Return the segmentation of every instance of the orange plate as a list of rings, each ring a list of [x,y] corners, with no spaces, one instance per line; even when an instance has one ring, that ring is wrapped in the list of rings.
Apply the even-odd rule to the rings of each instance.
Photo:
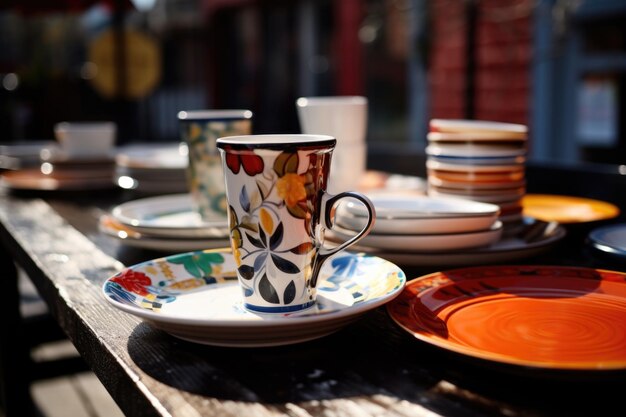
[[[524,215],[546,221],[556,221],[563,224],[574,223],[579,223],[610,219],[619,215],[620,211],[618,207],[608,202],[577,197],[556,195],[532,194],[528,194],[523,197],[522,201],[523,211]]]
[[[464,355],[502,363],[547,369],[572,370],[626,370],[626,273],[587,268],[548,266],[493,266],[466,268],[434,273],[410,281],[401,294],[387,306],[392,319],[405,330],[420,340]]]

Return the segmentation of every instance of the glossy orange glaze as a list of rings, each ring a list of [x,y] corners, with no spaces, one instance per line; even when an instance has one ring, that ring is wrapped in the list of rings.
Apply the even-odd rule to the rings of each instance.
[[[602,201],[577,197],[554,195],[532,194],[526,194],[522,200],[522,204],[525,215],[546,221],[556,221],[560,223],[578,223],[609,219],[617,216],[620,212],[618,207],[610,203]]]
[[[427,275],[409,282],[400,297],[388,305],[389,314],[399,325],[419,339],[456,352],[493,361],[535,367],[588,370],[611,369],[626,369],[626,273],[581,268],[538,266],[497,266],[469,268]]]
[[[451,181],[463,183],[480,183],[484,182],[489,183],[500,183],[505,184],[520,181],[524,178],[524,171],[496,172],[477,172],[450,171],[434,169],[428,169],[428,176],[440,179],[446,181]]]

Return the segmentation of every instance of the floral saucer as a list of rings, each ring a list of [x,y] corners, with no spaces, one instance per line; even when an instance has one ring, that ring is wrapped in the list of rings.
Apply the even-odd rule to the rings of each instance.
[[[185,253],[148,261],[128,268],[108,279],[103,286],[103,293],[107,301],[117,308],[139,317],[178,338],[207,345],[246,347],[273,346],[297,343],[328,335],[356,320],[363,314],[395,298],[405,286],[406,278],[402,270],[384,259],[369,255],[343,252],[330,259],[323,265],[319,278],[317,303],[314,307],[296,313],[274,314],[253,313],[243,307],[241,290],[237,281],[235,259],[229,250],[219,249]]]

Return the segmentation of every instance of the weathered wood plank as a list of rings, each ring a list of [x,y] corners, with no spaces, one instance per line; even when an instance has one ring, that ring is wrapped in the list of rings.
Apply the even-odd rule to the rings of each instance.
[[[61,377],[37,382],[32,388],[32,393],[34,400],[42,414],[47,417],[93,417],[93,415],[83,402],[83,398],[78,393],[74,386],[70,377]]]
[[[610,383],[578,384],[565,378],[549,380],[514,369],[489,369],[485,363],[465,360],[416,342],[397,328],[381,308],[339,332],[321,339],[296,345],[271,348],[249,349],[222,348],[199,345],[178,340],[108,305],[101,295],[100,288],[105,279],[124,267],[118,260],[106,254],[89,239],[70,225],[44,201],[0,197],[0,235],[5,249],[30,275],[53,315],[127,416],[260,416],[424,416],[443,415],[466,416],[500,415],[517,416],[551,415],[556,412],[574,415],[592,410],[597,413],[616,404],[615,390]],[[554,387],[564,388],[576,402],[554,395]],[[94,216],[87,214],[75,224]],[[80,216],[80,208],[72,212]]]

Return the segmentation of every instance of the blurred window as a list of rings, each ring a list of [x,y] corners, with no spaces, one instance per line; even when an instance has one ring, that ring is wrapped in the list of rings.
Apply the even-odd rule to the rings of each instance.
[[[328,95],[363,95],[368,97],[370,105],[368,140],[375,142],[405,142],[410,140],[408,117],[409,105],[410,17],[415,0],[265,0],[124,0],[62,1],[46,4],[36,0],[0,5],[0,127],[4,133],[3,141],[51,138],[54,123],[64,120],[115,120],[119,125],[119,142],[178,140],[176,113],[183,109],[216,108],[249,108],[255,112],[255,133],[300,131],[294,103],[299,96]]]

